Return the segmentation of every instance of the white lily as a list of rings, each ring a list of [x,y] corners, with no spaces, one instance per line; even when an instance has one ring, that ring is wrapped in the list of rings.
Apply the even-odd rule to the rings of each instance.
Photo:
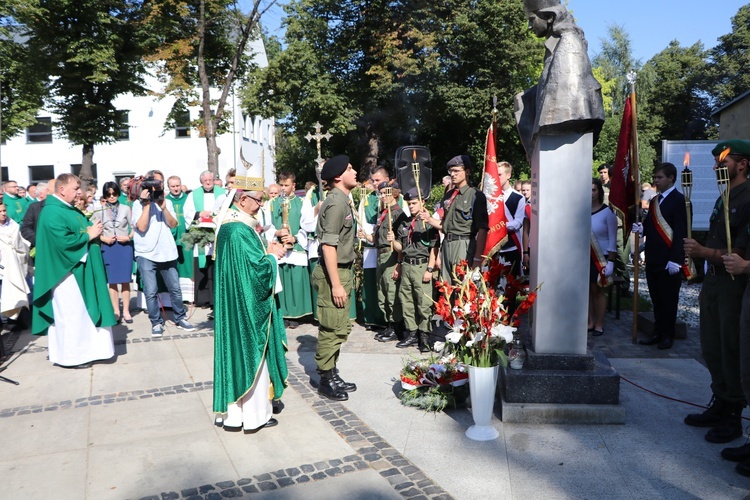
[[[512,342],[513,338],[513,333],[518,329],[507,325],[499,324],[491,327],[491,332],[492,336],[501,338],[506,341],[506,343]]]
[[[434,350],[439,352],[443,350],[445,346],[445,342],[437,341],[436,341],[433,346],[433,348]]]

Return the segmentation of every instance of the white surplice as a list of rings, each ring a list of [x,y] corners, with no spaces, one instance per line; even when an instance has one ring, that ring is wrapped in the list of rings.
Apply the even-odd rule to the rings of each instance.
[[[73,366],[97,360],[111,359],[114,355],[114,345],[111,327],[99,328],[95,326],[89,315],[79,287],[72,273],[68,273],[64,279],[53,289],[52,301],[54,318],[54,323],[48,329],[48,342],[49,360],[53,363],[63,366]]]

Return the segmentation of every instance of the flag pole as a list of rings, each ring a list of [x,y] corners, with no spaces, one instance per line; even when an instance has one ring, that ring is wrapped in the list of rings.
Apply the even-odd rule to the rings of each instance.
[[[631,158],[631,164],[635,188],[635,222],[641,222],[641,181],[639,167],[639,159],[637,125],[637,116],[635,84],[637,76],[636,72],[632,71],[627,74],[627,80],[630,85],[630,95],[632,115]],[[634,235],[634,287],[632,308],[633,314],[632,344],[637,344],[638,324],[639,271],[640,250],[640,235],[637,231]],[[623,228],[624,234],[627,228]]]

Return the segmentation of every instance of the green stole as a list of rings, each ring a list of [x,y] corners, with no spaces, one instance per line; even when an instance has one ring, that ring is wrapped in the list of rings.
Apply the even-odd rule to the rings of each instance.
[[[54,196],[48,196],[38,219],[36,255],[35,260],[36,266],[33,307],[32,312],[32,333],[36,335],[45,335],[49,326],[54,323],[52,296],[54,288],[71,272],[74,276],[86,306],[88,313],[96,327],[106,327],[116,325],[116,320],[109,294],[105,269],[98,239],[89,242],[87,229],[91,224],[81,212]],[[81,258],[88,252],[86,262],[81,262]]]
[[[288,216],[289,230],[292,235],[295,236],[300,232],[300,224],[302,204],[301,198],[295,196],[289,200],[289,209]],[[271,213],[272,223],[276,229],[281,229],[283,224],[283,218],[282,214],[283,210],[283,204],[281,201],[275,204]],[[305,250],[297,241],[293,247],[293,251],[305,252]],[[281,200],[281,196],[277,199]]]
[[[228,404],[235,403],[251,389],[265,358],[273,389],[273,398],[280,399],[287,384],[287,366],[285,356],[287,350],[286,335],[281,315],[276,302],[274,291],[278,269],[273,257],[266,254],[262,239],[257,233],[254,227],[257,221],[245,213],[231,208],[221,226],[215,242],[215,283],[216,295],[215,306],[214,387],[213,410],[219,413],[226,413]]]
[[[3,203],[6,207],[8,217],[15,221],[20,225],[22,222],[23,218],[30,203],[26,197],[23,198],[6,193],[3,196]]]
[[[119,203],[132,207],[132,202],[125,193],[121,193],[118,197],[118,199]]]
[[[187,199],[186,193],[181,193],[179,197],[175,197],[171,193],[165,196],[173,205],[177,221],[176,227],[171,230],[178,248],[178,259],[177,261],[178,273],[180,277],[193,278],[193,263],[190,254],[185,248],[181,240],[183,235],[187,232],[184,214],[184,205]]]
[[[193,191],[191,195],[193,199],[195,209],[198,214],[205,210],[204,198],[205,193],[204,189],[201,187]],[[203,268],[206,267],[206,262],[205,247],[198,247],[198,261],[199,267]],[[214,200],[227,191],[223,188],[215,185],[213,190]],[[202,196],[197,196],[199,192]],[[212,211],[213,207],[211,207]]]

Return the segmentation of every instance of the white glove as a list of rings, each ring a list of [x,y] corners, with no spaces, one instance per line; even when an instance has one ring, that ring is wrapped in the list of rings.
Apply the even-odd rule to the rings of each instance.
[[[665,268],[668,272],[670,275],[674,275],[681,271],[681,266],[675,262],[669,261],[666,266]]]
[[[643,227],[642,223],[638,222],[639,223],[634,223],[632,226],[632,232],[641,235],[643,234]]]
[[[604,276],[606,277],[611,277],[614,271],[614,262],[609,261],[606,266],[604,270]]]

